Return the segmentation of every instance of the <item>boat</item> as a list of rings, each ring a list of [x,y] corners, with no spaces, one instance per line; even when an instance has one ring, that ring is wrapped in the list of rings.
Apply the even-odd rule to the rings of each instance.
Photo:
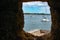
[[[48,22],[50,20],[46,19],[42,19],[43,22]]]
[[[42,22],[48,22],[49,21],[45,16],[42,20]]]

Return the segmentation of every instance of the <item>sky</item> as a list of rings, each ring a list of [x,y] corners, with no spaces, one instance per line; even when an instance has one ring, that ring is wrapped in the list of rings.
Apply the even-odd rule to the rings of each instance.
[[[35,2],[23,2],[23,7],[22,8],[24,13],[41,13],[50,14],[50,7],[49,7],[47,2],[34,1]]]

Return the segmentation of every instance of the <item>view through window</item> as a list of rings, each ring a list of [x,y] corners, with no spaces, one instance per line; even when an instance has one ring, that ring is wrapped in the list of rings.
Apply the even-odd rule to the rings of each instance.
[[[35,2],[23,2],[23,7],[22,7],[24,15],[24,20],[25,24],[24,22],[24,28],[23,29],[27,32],[38,30],[51,30],[51,21],[50,8],[47,2],[33,1]]]

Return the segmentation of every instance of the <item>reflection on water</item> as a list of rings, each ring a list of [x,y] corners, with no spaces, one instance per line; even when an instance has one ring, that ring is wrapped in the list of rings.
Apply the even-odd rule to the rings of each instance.
[[[24,15],[24,19],[25,23],[24,25],[24,29],[26,32],[29,31],[37,29],[47,30],[51,30],[51,15]],[[48,19],[50,20],[46,22],[42,22],[43,16],[44,16]]]

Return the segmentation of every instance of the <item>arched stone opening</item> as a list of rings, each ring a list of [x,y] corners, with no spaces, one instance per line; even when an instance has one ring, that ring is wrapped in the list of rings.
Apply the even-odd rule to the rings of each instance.
[[[58,37],[59,34],[57,33],[60,33],[59,30],[59,9],[58,9],[60,6],[57,6],[59,5],[59,1],[54,0],[56,1],[48,0],[40,0],[43,1],[47,1],[49,5],[51,8],[50,9],[51,11],[52,21],[51,34],[51,40],[59,40],[59,35]],[[55,5],[53,4],[57,4]],[[25,2],[26,2],[26,1],[25,0]],[[55,2],[56,3],[54,3],[54,2]]]
[[[33,31],[31,32],[33,32],[42,30],[40,31],[51,31],[51,25],[52,21],[51,23],[51,17],[50,8],[47,2],[37,1],[32,1],[30,2],[24,2],[22,3],[23,7],[22,8],[24,15],[24,29],[23,27],[24,31],[29,32]],[[45,21],[45,19],[46,19],[46,20]]]

